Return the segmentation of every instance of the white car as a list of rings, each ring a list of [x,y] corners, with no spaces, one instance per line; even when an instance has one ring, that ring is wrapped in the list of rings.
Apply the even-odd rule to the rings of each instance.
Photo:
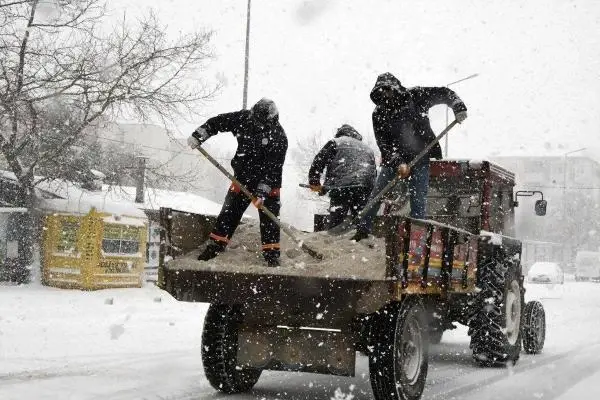
[[[535,262],[528,271],[527,276],[527,282],[533,284],[564,284],[564,273],[562,269],[558,263],[552,262]]]

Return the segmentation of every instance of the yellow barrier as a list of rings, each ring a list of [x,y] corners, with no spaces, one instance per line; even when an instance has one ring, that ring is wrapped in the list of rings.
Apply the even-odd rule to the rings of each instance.
[[[89,290],[120,287],[141,287],[143,278],[146,248],[147,222],[139,218],[120,217],[98,212],[93,207],[88,214],[81,216],[65,214],[54,214],[46,216],[43,237],[43,248],[42,269],[43,283],[48,286]]]

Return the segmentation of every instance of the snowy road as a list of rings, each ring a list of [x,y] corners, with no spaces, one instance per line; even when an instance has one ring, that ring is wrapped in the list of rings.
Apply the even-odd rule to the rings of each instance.
[[[38,287],[0,287],[0,399],[238,399],[291,400],[343,398],[358,400],[372,399],[366,358],[359,355],[356,378],[346,378],[294,373],[264,372],[252,393],[232,397],[216,393],[204,378],[200,358],[200,333],[206,305],[178,303],[157,289],[119,290],[86,293]],[[542,296],[548,319],[548,335],[544,353],[537,356],[524,355],[513,369],[483,369],[473,366],[465,330],[461,328],[446,334],[441,344],[433,347],[425,399],[460,399],[464,400],[527,399],[577,400],[598,398],[600,364],[600,285],[591,283],[567,283],[563,290],[543,291],[533,287],[528,293],[528,300]]]

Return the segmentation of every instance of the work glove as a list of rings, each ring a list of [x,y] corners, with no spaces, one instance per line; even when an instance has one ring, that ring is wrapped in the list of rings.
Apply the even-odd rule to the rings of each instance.
[[[210,137],[208,133],[204,128],[200,127],[198,127],[187,140],[188,145],[193,149],[196,149],[200,147],[202,143],[203,143]]]
[[[462,123],[467,117],[467,111],[459,111],[461,112],[455,113],[455,118],[458,123]]]
[[[309,187],[311,191],[316,193],[320,195],[323,195],[324,193],[323,186],[320,184],[315,184],[317,185],[310,184]]]
[[[253,201],[254,206],[259,209],[264,205],[265,198],[268,196],[271,191],[271,187],[264,183],[260,183],[257,187],[256,192],[256,197]]]
[[[409,176],[410,174],[410,169],[408,165],[403,163],[402,165],[401,163],[397,170],[397,174],[399,178],[403,179]]]

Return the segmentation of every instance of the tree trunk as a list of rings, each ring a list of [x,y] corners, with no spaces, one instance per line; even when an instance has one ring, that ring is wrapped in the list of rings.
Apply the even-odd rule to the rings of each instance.
[[[35,209],[36,198],[32,180],[28,178],[25,183],[21,182],[21,186],[19,190],[19,206],[29,209],[27,213],[19,214],[15,222],[18,230],[16,237],[18,244],[18,256],[12,270],[12,280],[21,283],[28,283],[31,278],[31,268],[34,258],[34,246],[39,240],[39,231],[36,227],[36,217],[37,213]]]

